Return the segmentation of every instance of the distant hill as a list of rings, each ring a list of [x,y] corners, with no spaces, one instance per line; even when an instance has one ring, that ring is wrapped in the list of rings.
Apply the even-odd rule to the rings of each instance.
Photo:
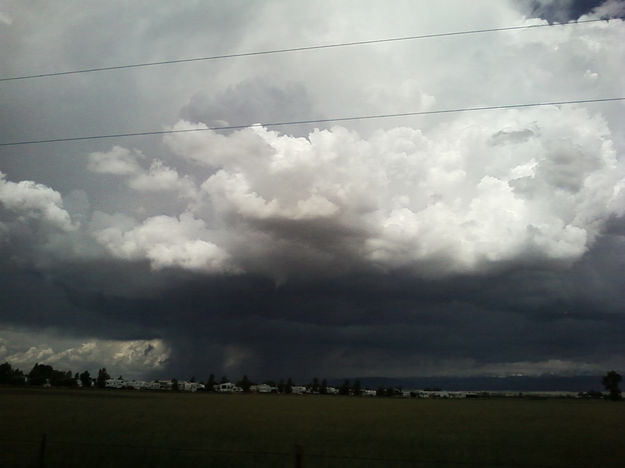
[[[357,377],[350,379],[350,383],[357,379],[361,381],[361,386],[369,388],[388,387],[399,387],[405,390],[435,387],[445,390],[478,390],[483,391],[487,390],[500,391],[506,390],[511,391],[574,391],[603,390],[602,376],[549,376],[527,377],[523,376],[507,377],[423,377],[401,378],[371,377]],[[341,384],[338,381],[331,383]]]

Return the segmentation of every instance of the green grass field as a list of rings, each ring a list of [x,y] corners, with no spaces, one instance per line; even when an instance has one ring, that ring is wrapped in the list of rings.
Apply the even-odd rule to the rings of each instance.
[[[294,466],[294,444],[303,446],[303,467],[470,466],[515,466],[594,467],[625,466],[625,404],[606,401],[496,399],[430,400],[313,396],[193,394],[81,389],[71,390],[1,388],[0,393],[0,467],[38,466],[41,434],[48,434],[44,460],[46,467],[184,466],[279,467]]]

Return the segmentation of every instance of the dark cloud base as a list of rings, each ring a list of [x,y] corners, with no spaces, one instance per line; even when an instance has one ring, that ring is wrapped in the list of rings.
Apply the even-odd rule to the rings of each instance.
[[[459,372],[452,364],[469,358],[479,369],[490,364],[555,360],[600,363],[625,355],[625,335],[623,259],[611,254],[624,243],[622,222],[614,222],[610,234],[602,237],[593,250],[569,270],[519,269],[478,276],[460,276],[436,280],[419,278],[404,272],[383,274],[361,273],[324,278],[290,279],[278,286],[272,279],[249,275],[213,277],[178,271],[150,272],[148,265],[116,262],[73,264],[45,274],[4,262],[2,274],[3,293],[0,297],[3,324],[39,329],[52,329],[71,335],[118,339],[164,339],[173,349],[167,368],[158,373],[205,378],[209,373],[274,378],[289,376],[303,380],[316,376],[336,377],[362,375],[413,376]]]
[[[556,0],[550,3],[541,2],[536,0],[525,0],[530,10],[532,16],[548,20],[551,24],[557,22],[562,23],[575,20],[586,14],[590,13],[594,9],[603,4],[606,0],[583,0],[561,1]]]

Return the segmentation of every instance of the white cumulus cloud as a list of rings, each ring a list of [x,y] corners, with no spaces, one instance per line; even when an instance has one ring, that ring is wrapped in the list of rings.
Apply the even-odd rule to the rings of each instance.
[[[97,339],[80,339],[57,335],[53,333],[10,329],[3,331],[4,338],[0,338],[0,361],[9,363],[27,373],[35,363],[52,365],[55,369],[77,372],[87,370],[94,372],[101,367],[106,367],[111,374],[122,374],[127,377],[141,376],[148,372],[164,368],[171,354],[170,346],[161,338],[129,340]]]
[[[152,160],[150,167],[146,170],[141,166],[140,161],[146,159],[145,155],[137,150],[132,150],[116,145],[106,152],[94,152],[89,154],[87,168],[92,172],[126,177],[127,186],[139,192],[174,192],[185,198],[192,198],[196,196],[197,190],[193,182],[189,176],[180,176],[177,170],[168,166],[158,159]]]
[[[89,170],[93,172],[105,174],[123,175],[136,174],[142,170],[137,160],[143,158],[142,153],[136,150],[131,150],[117,145],[107,152],[94,152],[89,155],[87,166]]]
[[[128,180],[129,187],[135,190],[145,192],[178,192],[182,197],[193,198],[196,194],[196,189],[189,176],[185,176],[181,177],[176,170],[164,165],[160,160],[154,160],[151,165],[148,171],[139,173],[135,175]]]
[[[22,219],[39,219],[52,226],[64,231],[72,231],[77,227],[73,224],[69,214],[63,207],[63,202],[61,194],[50,187],[30,181],[11,182],[6,180],[6,175],[0,172],[0,204],[10,211],[17,214]]]
[[[216,171],[200,186],[208,197],[205,201],[221,224],[247,238],[262,232],[268,244],[287,241],[300,245],[311,244],[306,229],[293,229],[294,223],[318,223],[328,245],[315,248],[331,251],[333,242],[342,242],[334,233],[350,232],[353,251],[360,259],[384,268],[408,267],[423,272],[444,273],[480,270],[496,263],[533,259],[576,260],[591,246],[606,220],[622,211],[623,165],[617,162],[609,128],[603,118],[580,107],[550,107],[482,113],[445,123],[427,131],[406,127],[375,131],[368,139],[340,127],[310,133],[307,138],[296,138],[258,127],[238,131],[226,136],[209,132],[169,135],[165,141],[179,155],[214,167]],[[235,153],[223,155],[227,147]]]
[[[150,217],[140,224],[128,217],[121,215],[113,216],[102,213],[95,213],[92,225],[92,235],[115,256],[127,260],[149,260],[153,269],[161,269],[169,267],[179,267],[191,270],[213,272],[233,272],[237,270],[229,264],[229,254],[209,240],[211,235],[203,220],[195,218],[191,213],[185,212],[178,217],[162,216]]]

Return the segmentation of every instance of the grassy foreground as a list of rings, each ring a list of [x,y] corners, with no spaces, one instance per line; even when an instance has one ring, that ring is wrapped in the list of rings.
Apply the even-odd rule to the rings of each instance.
[[[186,466],[261,466],[284,467],[295,465],[294,444],[303,447],[303,467],[470,466],[513,466],[596,467],[625,466],[625,404],[605,401],[493,399],[487,400],[427,400],[314,396],[185,394],[83,389],[69,390],[0,388],[0,467],[38,467],[41,435],[47,433],[45,467]]]

